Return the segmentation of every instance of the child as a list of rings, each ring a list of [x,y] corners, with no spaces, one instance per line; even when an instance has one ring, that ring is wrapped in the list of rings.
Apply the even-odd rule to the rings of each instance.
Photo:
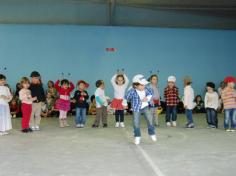
[[[166,123],[167,127],[173,126],[174,127],[178,126],[177,125],[177,106],[179,102],[179,93],[178,89],[175,84],[176,82],[176,77],[174,76],[169,76],[168,79],[168,85],[165,89],[164,91],[164,95],[166,102]]]
[[[135,138],[134,142],[136,145],[140,144],[141,140],[141,132],[140,128],[141,114],[144,114],[145,119],[147,123],[148,128],[148,132],[150,136],[153,141],[156,141],[155,129],[152,122],[152,118],[151,111],[149,107],[151,101],[152,95],[152,90],[145,86],[150,83],[145,79],[143,75],[139,74],[135,76],[134,77],[132,81],[133,83],[133,88],[129,89],[129,90],[126,95],[123,104],[125,106],[127,106],[127,101],[131,101],[134,117],[133,115],[134,135]]]
[[[194,128],[194,124],[192,114],[192,110],[193,110],[195,106],[194,99],[194,91],[192,87],[191,88],[192,81],[190,77],[186,76],[183,81],[184,81],[184,95],[183,99],[185,111],[187,119],[186,129],[187,128]]]
[[[12,101],[11,100],[9,107],[10,105],[10,111],[12,118],[15,118],[19,116],[20,110],[19,105],[16,98],[13,98]]]
[[[204,113],[205,112],[204,101],[203,101],[201,96],[199,95],[197,95],[194,100],[195,104],[196,102],[196,107],[194,108],[194,112],[197,113]]]
[[[83,128],[85,126],[86,120],[86,112],[88,104],[87,101],[89,97],[89,96],[86,90],[89,86],[90,85],[83,80],[79,80],[77,84],[78,85],[78,89],[74,94],[74,98],[73,98],[75,102],[76,110],[76,117],[75,119],[76,127],[81,128]]]
[[[207,92],[205,96],[205,102],[206,114],[208,126],[210,128],[218,128],[218,121],[217,114],[217,110],[219,103],[219,97],[216,91],[215,90],[215,84],[212,82],[207,82],[206,86],[207,88]]]
[[[149,80],[151,84],[149,86],[153,92],[153,94],[151,102],[151,108],[153,120],[153,124],[154,126],[158,126],[158,118],[157,109],[159,105],[160,107],[160,96],[159,91],[157,86],[158,80],[158,76],[154,74],[155,75],[151,75],[151,78],[150,76]]]
[[[41,115],[44,117],[51,117],[49,116],[53,115],[54,106],[55,104],[55,100],[52,95],[52,94],[48,92],[46,96],[46,101],[44,105],[42,107],[42,111]]]
[[[32,106],[32,110],[30,122],[31,128],[33,130],[38,131],[40,130],[41,112],[43,102],[45,102],[45,94],[42,83],[41,82],[41,78],[40,74],[36,71],[33,71],[31,74],[31,84],[29,88],[31,92],[32,97],[36,97],[35,101],[33,101]]]
[[[12,125],[11,120],[10,110],[8,102],[10,102],[12,98],[12,96],[8,87],[5,86],[6,82],[6,77],[4,75],[0,74],[0,136],[9,134],[9,132],[8,131],[12,129]]]
[[[30,124],[29,124],[32,111],[32,103],[38,98],[36,97],[32,98],[31,93],[30,89],[29,91],[30,82],[28,78],[27,77],[23,77],[21,80],[21,85],[22,89],[19,92],[19,98],[21,101],[22,120],[22,132],[25,133],[31,132],[34,131],[30,128]]]
[[[111,108],[115,109],[115,118],[116,122],[115,126],[116,128],[120,127],[124,128],[125,127],[124,122],[124,108],[122,104],[123,98],[124,100],[125,92],[125,91],[129,83],[129,81],[126,75],[125,74],[117,73],[119,74],[115,74],[111,79],[111,83],[114,89],[114,98],[111,104]]]
[[[95,95],[92,95],[90,98],[89,112],[90,115],[96,115],[96,106]]]
[[[222,95],[221,95],[223,102],[225,114],[224,123],[224,127],[227,132],[234,132],[236,128],[236,91],[234,88],[236,81],[235,77],[229,76],[225,78],[224,81],[227,85],[226,86],[222,92]]]
[[[97,81],[96,82],[96,86],[97,88],[95,92],[96,106],[96,115],[94,123],[92,126],[94,128],[100,127],[99,126],[100,122],[102,119],[103,127],[106,128],[107,126],[107,109],[109,97],[105,96],[105,90],[104,92],[105,86],[105,84],[103,80],[99,80]]]
[[[70,94],[74,89],[74,85],[73,83],[68,81],[67,79],[62,79],[64,80],[57,80],[55,84],[55,87],[58,92],[59,96],[59,98],[56,102],[56,107],[59,111],[59,125],[61,128],[66,127],[70,126],[69,125],[67,122],[67,113],[70,109]]]

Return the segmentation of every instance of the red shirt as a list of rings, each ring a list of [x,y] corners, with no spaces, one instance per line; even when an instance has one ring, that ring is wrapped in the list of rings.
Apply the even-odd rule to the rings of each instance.
[[[164,91],[164,96],[166,101],[166,105],[169,106],[177,106],[179,102],[179,97],[178,99],[179,95],[178,89],[177,87],[169,88],[171,87],[166,87]]]
[[[60,82],[58,79],[55,84],[55,87],[59,94],[60,95],[70,96],[70,94],[73,90],[75,87],[73,83],[71,81],[70,83],[70,87],[69,87],[66,89],[65,89],[60,86]]]

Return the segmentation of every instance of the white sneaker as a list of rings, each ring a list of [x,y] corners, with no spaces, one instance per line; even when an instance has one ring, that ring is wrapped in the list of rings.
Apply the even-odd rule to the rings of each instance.
[[[152,140],[152,141],[156,142],[157,140],[156,135],[150,135],[150,136]]]
[[[84,128],[84,125],[82,124],[79,126],[82,128]]]
[[[36,124],[35,129],[35,131],[40,131],[39,125],[38,127]]]
[[[31,128],[34,132],[36,130],[34,126],[31,127]]]
[[[230,131],[233,132],[235,132],[235,129],[231,129]]]
[[[167,127],[171,127],[171,123],[169,122],[166,123]]]
[[[76,125],[77,128],[81,128],[81,125],[79,124]]]
[[[176,121],[173,121],[172,124],[173,127],[176,127],[177,125]]]
[[[141,137],[135,137],[134,143],[137,145],[139,145],[141,141]]]
[[[118,128],[119,128],[120,124],[119,122],[116,122],[115,127]]]
[[[121,128],[124,128],[125,126],[124,122],[121,122],[120,125]]]

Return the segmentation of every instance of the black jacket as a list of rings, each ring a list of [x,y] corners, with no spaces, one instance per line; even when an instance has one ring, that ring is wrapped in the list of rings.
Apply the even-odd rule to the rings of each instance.
[[[72,99],[75,99],[76,103],[75,102],[76,107],[83,108],[87,108],[88,104],[87,101],[89,97],[88,93],[86,92],[88,91],[84,91],[82,92],[86,93],[86,96],[81,95],[82,91],[79,90],[77,90],[74,94],[74,98]]]
[[[33,102],[37,103],[40,102],[45,102],[46,99],[44,90],[41,84],[31,84],[29,90],[30,88],[32,97],[37,97],[37,100]]]

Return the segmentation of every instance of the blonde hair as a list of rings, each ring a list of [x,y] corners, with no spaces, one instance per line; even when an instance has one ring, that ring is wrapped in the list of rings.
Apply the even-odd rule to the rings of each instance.
[[[30,84],[30,80],[26,77],[22,77],[20,83],[22,88],[23,84],[27,83]]]

